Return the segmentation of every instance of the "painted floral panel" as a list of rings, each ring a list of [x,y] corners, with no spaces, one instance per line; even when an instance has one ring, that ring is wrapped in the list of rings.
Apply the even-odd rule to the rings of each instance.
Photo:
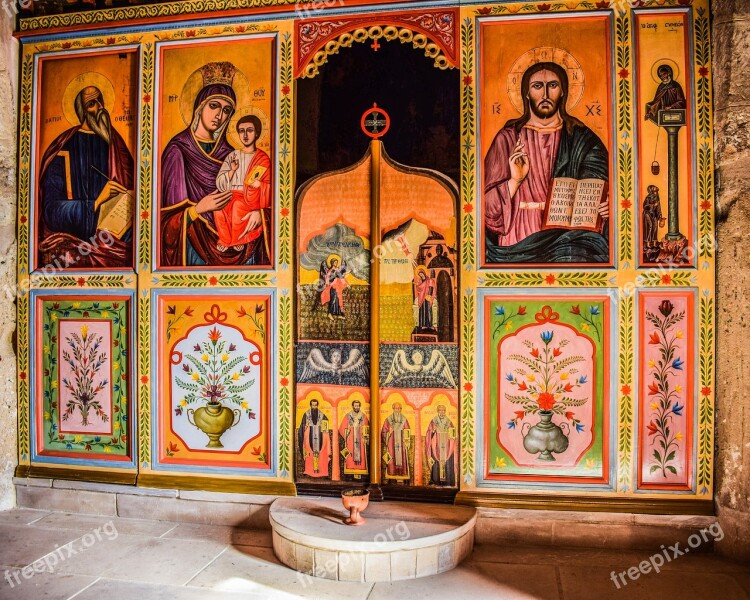
[[[690,487],[694,384],[693,333],[694,312],[692,292],[644,292],[639,296],[640,326],[640,344],[639,361],[640,383],[639,414],[639,487],[648,488]]]
[[[41,335],[39,339],[37,384],[40,391],[37,446],[39,454],[54,455],[78,454],[87,457],[96,455],[124,457],[128,455],[128,384],[129,370],[128,347],[128,310],[129,302],[127,298],[105,299],[87,297],[47,298],[38,298],[39,305],[38,321],[41,327]]]
[[[485,334],[487,374],[486,388],[489,395],[486,404],[487,450],[488,454],[487,477],[491,479],[536,478],[561,481],[588,479],[606,482],[608,466],[609,372],[608,342],[610,310],[607,298],[582,296],[573,300],[516,296],[511,298],[487,297],[485,305]]]

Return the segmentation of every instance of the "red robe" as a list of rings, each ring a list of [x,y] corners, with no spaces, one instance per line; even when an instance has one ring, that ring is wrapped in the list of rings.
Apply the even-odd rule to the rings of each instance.
[[[318,411],[317,420],[314,421],[310,409],[303,416],[300,428],[300,436],[302,440],[302,447],[304,462],[304,474],[310,477],[328,477],[331,452],[330,434],[328,426],[328,419],[322,412]]]
[[[345,416],[340,425],[339,430],[340,438],[344,441],[342,452],[345,456],[343,473],[349,475],[366,475],[368,472],[369,459],[367,450],[368,446],[365,440],[365,428],[369,428],[369,420],[365,414],[361,412],[359,413],[359,420],[355,415],[357,414],[352,411]]]
[[[402,480],[406,481],[410,480],[409,457],[408,448],[411,444],[411,430],[409,422],[403,414],[398,419],[393,412],[384,422],[381,431],[381,439],[383,451],[383,456],[386,467],[385,479]]]
[[[249,214],[254,211],[271,208],[271,164],[268,156],[262,149],[257,149],[245,175],[247,178],[258,166],[266,169],[259,179],[260,187],[254,187],[246,179],[242,190],[233,190],[232,199],[223,209],[214,213],[214,218],[219,240],[225,246],[243,245],[254,241],[261,237],[267,238],[269,224],[263,223],[258,227],[250,231],[242,238],[242,234],[247,226],[247,222],[242,220]]]

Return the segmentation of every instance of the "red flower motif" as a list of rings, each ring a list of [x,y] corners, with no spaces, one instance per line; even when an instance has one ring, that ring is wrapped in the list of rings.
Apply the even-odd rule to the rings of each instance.
[[[650,336],[649,340],[649,344],[654,345],[656,345],[660,343],[660,339],[658,333],[659,332],[654,331]]]
[[[568,412],[565,412],[565,418],[569,420],[572,420],[574,417],[574,413],[570,411],[566,411]]]
[[[289,209],[287,208],[283,208],[280,212],[282,217],[287,217],[289,214]]]
[[[284,377],[280,380],[280,383],[282,387],[286,387],[289,383],[289,382],[288,378]]]
[[[29,104],[24,104],[23,109],[22,109],[24,113],[28,113],[30,111],[30,107]]]
[[[470,75],[466,75],[463,79],[463,83],[465,86],[469,86],[472,84],[473,80],[473,79]]]
[[[83,277],[79,277],[77,280],[77,284],[81,287],[82,287],[85,285],[86,281],[87,280]]]
[[[701,210],[709,210],[711,207],[711,202],[707,200],[703,200],[702,202],[701,200],[700,206]]]
[[[118,438],[116,437],[111,438],[111,444],[117,444],[118,442]]]
[[[622,79],[626,79],[629,75],[629,71],[627,69],[623,68],[618,72],[618,74]]]
[[[655,425],[653,421],[651,421],[647,426],[647,428],[649,432],[649,436],[656,434],[658,430],[656,425]]]
[[[122,373],[121,376],[121,378],[124,382],[127,378],[126,373]]]
[[[477,8],[477,13],[481,15],[487,15],[491,13],[491,8],[489,7],[482,7],[478,9]]]
[[[120,409],[119,406],[115,405],[113,409],[115,413],[119,412]]]
[[[524,306],[519,306],[517,313],[519,315],[525,315],[526,313],[526,307]]]
[[[627,385],[623,385],[621,389],[621,393],[626,396],[630,395],[631,391],[631,387],[630,386],[626,384]]]
[[[569,383],[567,383],[564,387],[564,391],[567,393],[569,393],[573,391],[572,385]]]
[[[526,413],[524,412],[526,411],[515,411],[515,413],[514,413],[518,419],[523,419]]]
[[[85,450],[90,451],[92,448],[90,444],[88,443],[86,443],[85,446]]]
[[[235,27],[235,31],[239,33],[241,33],[245,31],[246,29],[246,27],[242,25],[239,25]]]
[[[546,411],[551,410],[555,403],[555,399],[552,393],[547,392],[543,392],[538,396],[537,402],[541,410]]]
[[[106,41],[107,45],[111,45],[115,44],[116,40],[114,37],[108,37]]]
[[[596,3],[596,7],[600,9],[604,9],[609,8],[610,4],[607,0],[602,0]]]
[[[64,440],[65,438],[66,437],[62,434],[59,434],[58,437],[59,440]]]
[[[262,447],[258,446],[253,448],[252,449],[251,451],[252,455],[259,456],[261,451],[261,448]]]
[[[553,349],[553,356],[555,357],[559,357],[562,353],[562,352],[559,347]]]
[[[150,103],[151,99],[151,98],[150,94],[145,94],[143,97],[143,102],[147,104]]]
[[[64,42],[61,47],[64,49],[68,49],[71,48],[72,44],[71,42]]]
[[[128,442],[127,441],[127,435],[122,435],[121,437],[121,441],[124,443]]]
[[[221,336],[221,334],[217,328],[218,327],[214,327],[209,333],[209,338],[212,342],[217,343]]]
[[[179,449],[175,443],[173,442],[169,442],[169,451],[175,453],[179,451]]]
[[[464,384],[464,390],[467,392],[471,392],[473,389],[473,385],[469,382],[468,382]]]
[[[666,285],[671,283],[672,282],[672,278],[671,275],[667,274],[664,274],[661,278],[662,283]]]
[[[711,393],[711,388],[706,386],[705,386],[701,388],[701,395],[705,396],[709,396]]]
[[[699,68],[698,72],[701,77],[706,77],[708,74],[708,68],[704,66]]]
[[[185,308],[184,312],[185,316],[187,316],[189,317],[193,315],[194,310],[189,306]]]
[[[20,372],[19,377],[21,380],[25,381],[27,377],[27,375],[25,371],[21,371],[23,372]]]
[[[196,31],[194,30],[189,30],[185,32],[186,37],[195,37],[196,35]]]
[[[144,220],[148,220],[149,215],[148,211],[145,210],[141,212],[141,219]]]
[[[648,388],[649,390],[649,394],[647,395],[651,396],[655,395],[659,393],[659,390],[657,385],[656,382],[652,382],[654,383],[649,384]]]
[[[519,391],[523,391],[527,390],[527,386],[525,381],[518,385],[518,387]]]
[[[555,283],[555,278],[554,274],[549,273],[545,278],[545,282],[549,285],[551,285]]]
[[[624,199],[621,204],[623,210],[627,210],[631,208],[632,204],[629,199]]]
[[[214,276],[213,276],[209,278],[209,283],[211,286],[215,286],[218,282],[217,278]]]
[[[539,12],[540,11],[545,12],[543,11],[548,11],[551,9],[551,5],[547,3],[546,3],[538,5]]]
[[[473,205],[470,203],[468,203],[464,205],[463,209],[465,213],[471,213],[473,209]]]
[[[539,356],[539,352],[538,348],[534,347],[531,351],[531,355],[535,358],[538,358]]]
[[[244,308],[244,306],[240,306],[240,309],[237,311],[238,317],[243,317],[248,315],[246,314],[248,314]]]
[[[281,89],[283,95],[287,95],[289,94],[291,90],[290,86],[285,84]]]
[[[21,224],[25,224],[27,221],[27,217],[24,215],[23,214],[20,218],[20,220]]]
[[[578,305],[576,305],[572,307],[570,312],[573,314],[578,315],[580,315],[580,306]]]
[[[145,385],[146,384],[149,382],[149,379],[147,375],[143,375],[140,379],[141,383]]]

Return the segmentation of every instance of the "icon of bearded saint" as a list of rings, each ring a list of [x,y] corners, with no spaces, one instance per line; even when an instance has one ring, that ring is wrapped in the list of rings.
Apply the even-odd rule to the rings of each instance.
[[[59,135],[48,147],[41,160],[39,193],[42,218],[38,260],[41,265],[58,264],[79,268],[108,267],[125,267],[132,264],[132,233],[129,227],[118,238],[112,235],[98,235],[97,225],[100,206],[115,196],[133,190],[134,161],[123,139],[111,125],[101,90],[95,86],[86,86],[76,95],[74,103],[75,113],[80,123]],[[96,243],[97,238],[106,243]]]
[[[568,113],[569,80],[566,69],[553,62],[539,62],[527,68],[521,80],[521,94],[523,113],[519,118],[509,120],[495,137],[485,157],[484,183],[486,258],[487,263],[607,262],[609,258],[609,243],[606,223],[601,232],[570,229],[542,229],[542,218],[553,178],[594,179],[607,182],[609,173],[609,155],[604,143],[589,127]],[[609,208],[605,196],[599,208],[599,214],[606,218]]]

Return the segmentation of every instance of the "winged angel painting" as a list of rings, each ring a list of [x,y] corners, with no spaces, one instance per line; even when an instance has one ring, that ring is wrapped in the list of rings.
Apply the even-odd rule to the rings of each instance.
[[[310,352],[305,361],[302,373],[299,379],[300,382],[319,382],[343,384],[347,375],[353,375],[363,380],[363,385],[367,385],[369,378],[369,366],[361,351],[355,348],[351,349],[345,362],[341,351],[337,349],[332,350],[330,354],[330,361],[325,358],[322,351],[318,348],[313,348]]]
[[[395,352],[388,374],[383,383],[385,387],[396,387],[400,386],[415,387],[456,388],[456,384],[447,359],[439,349],[433,349],[428,361],[424,362],[425,355],[423,351],[413,350],[409,359],[404,349],[400,349]]]

